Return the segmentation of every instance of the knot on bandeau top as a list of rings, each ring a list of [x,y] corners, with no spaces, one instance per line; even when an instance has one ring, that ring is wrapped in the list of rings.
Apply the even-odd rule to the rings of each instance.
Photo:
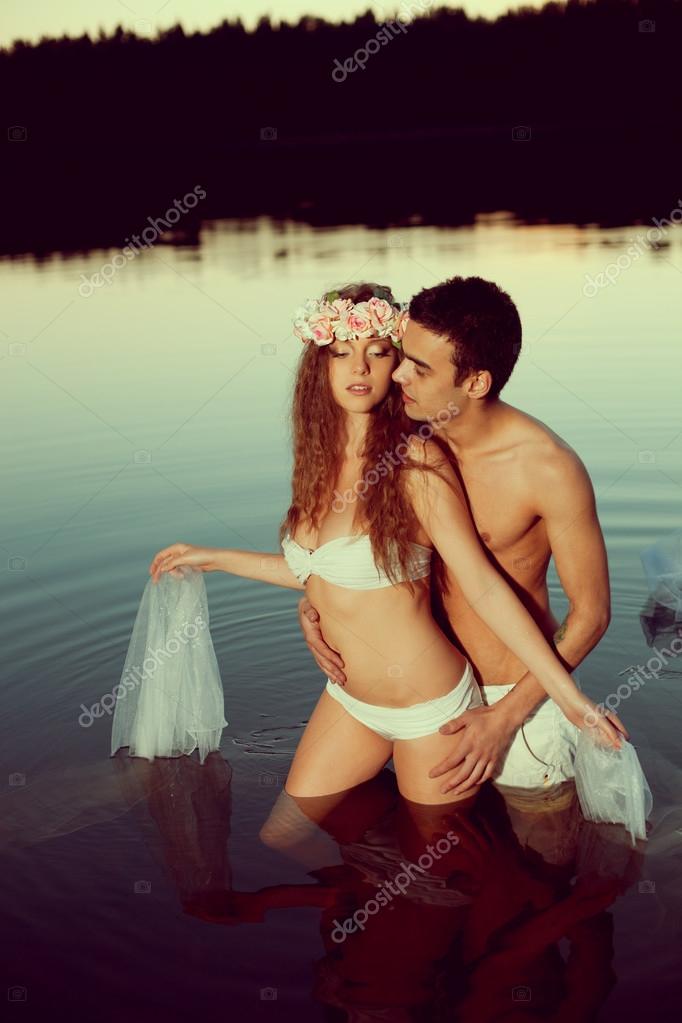
[[[370,589],[393,585],[388,575],[376,565],[369,535],[361,534],[339,537],[326,542],[315,549],[305,548],[287,534],[282,542],[283,554],[291,570],[300,582],[305,582],[311,573],[336,585],[353,589]],[[430,571],[432,549],[419,544],[411,543],[412,553],[409,572],[405,574],[396,562],[398,581],[411,581],[426,577]]]

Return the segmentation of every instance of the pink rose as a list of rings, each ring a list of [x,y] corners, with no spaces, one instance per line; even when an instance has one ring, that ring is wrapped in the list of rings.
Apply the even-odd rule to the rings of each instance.
[[[331,343],[334,339],[334,335],[330,318],[322,313],[315,313],[309,317],[308,322],[309,329],[316,344],[321,345],[325,345]]]
[[[333,325],[334,333],[337,340],[346,341],[354,340],[355,335],[349,325],[347,316],[334,321]]]
[[[347,322],[348,326],[358,338],[370,338],[375,332],[375,328],[370,313],[367,302],[362,302],[355,305],[352,311],[347,318]]]
[[[388,331],[391,320],[395,314],[394,308],[388,301],[375,297],[371,297],[367,303],[370,316],[373,324],[378,334],[383,337]]]
[[[409,321],[409,313],[407,308],[400,313],[394,331],[396,336],[400,341],[403,338]]]
[[[352,308],[353,302],[349,299],[337,299],[332,302],[322,302],[320,305],[320,311],[327,315],[332,319],[339,318],[344,318],[348,312]]]

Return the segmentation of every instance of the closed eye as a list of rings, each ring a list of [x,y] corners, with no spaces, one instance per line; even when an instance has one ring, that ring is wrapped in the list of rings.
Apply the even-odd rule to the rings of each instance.
[[[386,351],[372,352],[367,354],[380,358],[384,358],[389,357],[392,353],[388,350]],[[336,358],[343,358],[347,357],[351,353],[345,352],[335,352],[330,350],[331,355]]]

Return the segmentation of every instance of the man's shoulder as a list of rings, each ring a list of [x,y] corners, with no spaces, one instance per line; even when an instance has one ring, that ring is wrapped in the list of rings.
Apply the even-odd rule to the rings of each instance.
[[[525,477],[533,482],[537,487],[557,488],[561,490],[581,484],[590,486],[587,470],[581,458],[572,446],[545,423],[522,410],[513,408],[515,431],[518,441],[516,448],[518,459]]]
[[[542,421],[522,410],[510,407],[510,412],[513,417],[515,434],[520,452],[527,462],[549,470],[553,467],[567,468],[571,465],[583,465],[579,456],[569,443]]]

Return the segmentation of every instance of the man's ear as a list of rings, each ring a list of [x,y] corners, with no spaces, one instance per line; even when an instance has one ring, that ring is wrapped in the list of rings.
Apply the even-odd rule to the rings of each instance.
[[[465,386],[468,397],[474,400],[479,400],[487,396],[492,387],[492,374],[487,370],[480,370],[470,376],[467,381]]]

